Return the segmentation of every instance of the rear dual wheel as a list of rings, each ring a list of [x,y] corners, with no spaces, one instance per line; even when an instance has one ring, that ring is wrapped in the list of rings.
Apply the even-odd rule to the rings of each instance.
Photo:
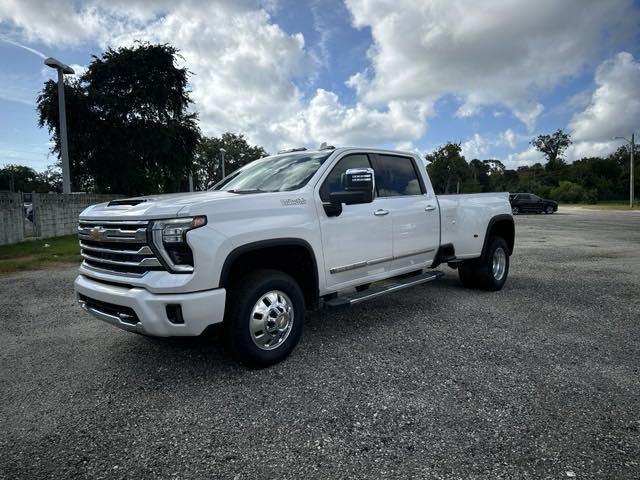
[[[474,288],[492,291],[496,291],[501,289],[506,281],[509,270],[509,251],[507,243],[502,237],[495,236],[490,238],[485,252],[480,258],[471,260],[464,261],[458,268],[460,281],[466,288]]]

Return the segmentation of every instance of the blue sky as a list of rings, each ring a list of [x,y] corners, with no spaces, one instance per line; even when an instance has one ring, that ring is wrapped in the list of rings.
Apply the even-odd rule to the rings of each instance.
[[[186,66],[196,74],[192,79],[193,96],[204,133],[215,136],[225,131],[242,132],[269,150],[301,144],[313,146],[324,140],[337,145],[375,145],[428,152],[449,140],[462,142],[467,158],[499,158],[512,168],[541,159],[527,144],[535,134],[563,128],[572,133],[575,143],[567,153],[569,160],[610,152],[619,144],[611,140],[612,135],[628,135],[640,127],[639,3],[628,0],[597,2],[579,0],[527,2],[443,0],[383,0],[269,1],[237,0],[165,2],[51,0],[45,15],[36,0],[6,1],[0,7],[0,164],[19,163],[42,170],[57,160],[49,154],[49,132],[38,127],[34,101],[44,81],[54,76],[34,50],[82,69],[108,46],[127,45],[137,39],[172,43],[184,53]]]

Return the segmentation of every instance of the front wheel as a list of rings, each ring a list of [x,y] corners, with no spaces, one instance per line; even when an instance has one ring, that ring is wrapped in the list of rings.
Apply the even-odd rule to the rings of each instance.
[[[554,213],[554,209],[553,206],[549,205],[550,206],[547,206],[545,210],[546,214],[552,214]]]
[[[225,318],[227,342],[234,357],[240,362],[252,368],[262,368],[279,362],[290,354],[297,344],[302,334],[305,308],[304,296],[297,282],[290,276],[282,272],[273,270],[260,270],[245,276],[232,288],[228,297],[228,308]]]
[[[485,290],[496,291],[501,289],[506,281],[509,270],[509,250],[506,241],[501,237],[490,237],[485,253],[478,259],[470,260],[463,262],[459,269],[459,275],[461,283],[468,288],[479,288]]]
[[[517,215],[521,212],[520,211],[519,207],[514,207],[516,206],[512,207],[512,213],[513,215]]]

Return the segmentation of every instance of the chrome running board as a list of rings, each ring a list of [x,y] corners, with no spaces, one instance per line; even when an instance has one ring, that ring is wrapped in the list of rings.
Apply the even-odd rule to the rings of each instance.
[[[333,298],[325,301],[325,305],[331,307],[338,307],[357,304],[369,300],[373,299],[386,294],[435,280],[443,276],[443,272],[437,271],[430,271],[414,276],[401,279],[383,286],[367,289],[361,292],[357,292]]]

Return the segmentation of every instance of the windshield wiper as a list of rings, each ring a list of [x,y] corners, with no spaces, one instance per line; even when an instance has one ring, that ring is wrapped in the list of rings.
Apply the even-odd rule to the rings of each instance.
[[[262,193],[266,193],[266,191],[259,189],[231,189],[226,191],[230,193],[243,194]]]

